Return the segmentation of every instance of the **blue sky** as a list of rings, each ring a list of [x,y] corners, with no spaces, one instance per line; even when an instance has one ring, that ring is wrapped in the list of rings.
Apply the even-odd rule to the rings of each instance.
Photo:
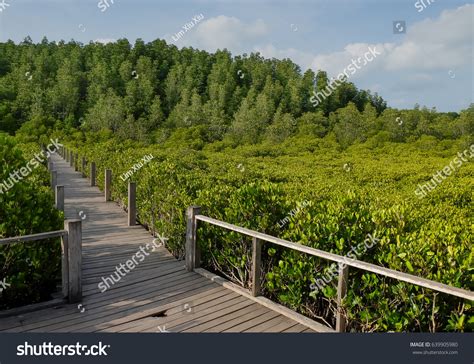
[[[473,68],[474,6],[470,1],[447,0],[422,0],[402,0],[230,1],[224,0],[165,1],[129,0],[108,0],[110,6],[103,13],[98,5],[101,0],[4,0],[9,6],[2,8],[0,1],[0,41],[11,39],[18,42],[28,35],[35,41],[40,41],[44,35],[50,40],[75,40],[85,43],[98,40],[105,42],[125,37],[133,43],[138,37],[148,41],[161,38],[179,47],[188,46],[213,51],[219,48],[228,48],[234,55],[259,51],[265,57],[290,58],[303,68],[323,69],[335,76],[371,47],[381,53],[375,60],[360,68],[350,78],[358,87],[378,92],[393,107],[412,108],[415,103],[436,108],[440,111],[460,111],[473,102]],[[204,17],[175,41],[172,37],[200,13]],[[406,34],[393,34],[393,21],[406,21]]]

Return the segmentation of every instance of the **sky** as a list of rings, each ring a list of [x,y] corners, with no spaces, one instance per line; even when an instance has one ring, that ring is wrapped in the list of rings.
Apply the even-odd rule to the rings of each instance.
[[[109,42],[126,37],[132,44],[138,37],[147,42],[160,38],[180,48],[190,46],[212,52],[226,48],[234,55],[256,52],[267,58],[290,58],[303,69],[324,70],[334,77],[345,70],[357,87],[376,92],[385,99],[390,107],[412,108],[417,104],[442,111],[460,111],[473,103],[474,85],[473,45],[474,37],[474,4],[465,0],[339,0],[234,1],[224,0],[164,1],[140,0],[0,0],[0,43],[9,40],[20,42],[28,35],[37,43],[45,36],[51,41],[74,40],[87,44],[91,41]],[[376,56],[364,65],[357,63],[358,57],[362,57],[371,50]],[[346,71],[354,60],[358,65],[355,73]]]

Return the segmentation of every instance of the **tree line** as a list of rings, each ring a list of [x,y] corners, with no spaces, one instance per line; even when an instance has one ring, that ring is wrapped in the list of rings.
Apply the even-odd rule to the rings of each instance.
[[[396,110],[388,107],[383,98],[366,90],[361,90],[346,79],[326,98],[315,107],[311,102],[312,94],[329,86],[330,80],[325,71],[302,70],[291,60],[265,59],[258,53],[233,56],[226,49],[211,53],[191,48],[180,49],[161,40],[146,43],[139,39],[133,45],[125,38],[109,44],[91,43],[84,45],[78,42],[50,42],[45,38],[37,45],[27,38],[17,45],[12,41],[0,43],[0,130],[12,134],[18,131],[28,139],[44,134],[46,130],[53,128],[99,132],[105,137],[113,134],[119,138],[136,140],[148,143],[161,143],[172,137],[183,143],[196,139],[204,143],[225,141],[232,145],[265,141],[280,142],[299,133],[322,138],[332,132],[343,147],[376,136],[385,140],[402,141],[425,134],[443,138],[456,138],[473,132],[473,106],[460,113],[441,113],[416,106],[414,110]]]

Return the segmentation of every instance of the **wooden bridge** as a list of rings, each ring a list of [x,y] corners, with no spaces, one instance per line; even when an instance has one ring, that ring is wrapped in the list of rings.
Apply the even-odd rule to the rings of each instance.
[[[201,273],[186,270],[185,262],[176,260],[163,246],[156,247],[152,242],[154,238],[141,225],[129,226],[127,215],[115,202],[104,202],[104,193],[96,187],[90,187],[91,183],[57,154],[51,157],[55,172],[52,184],[58,184],[60,196],[64,192],[65,215],[68,220],[64,231],[53,233],[38,234],[33,237],[6,239],[0,240],[1,244],[58,236],[66,236],[70,251],[69,269],[63,266],[63,289],[65,296],[69,295],[73,303],[56,300],[53,307],[46,307],[42,304],[34,306],[32,312],[18,313],[14,309],[10,316],[0,318],[0,331],[7,332],[311,332],[332,330],[269,301],[253,297],[247,292],[218,277],[197,269]],[[105,278],[111,276],[119,265],[126,262],[140,251],[140,246],[148,255],[116,283],[109,283],[110,288],[103,292],[97,287]],[[82,243],[77,246],[71,234],[82,234]],[[70,277],[64,277],[64,271],[69,271]],[[78,263],[80,268],[77,272],[73,269]],[[82,255],[82,262],[78,260],[77,254]]]
[[[95,186],[95,163],[90,163],[90,181],[80,172],[78,156],[63,147],[60,153],[65,159],[54,153],[50,160],[51,180],[56,192],[56,207],[65,211],[65,230],[5,239],[0,239],[0,245],[39,240],[52,237],[61,237],[63,250],[62,263],[62,294],[66,298],[0,313],[0,331],[5,332],[255,332],[344,332],[347,324],[339,308],[334,329],[318,323],[260,296],[260,253],[262,242],[271,243],[339,263],[338,305],[341,306],[346,293],[349,267],[360,269],[470,300],[474,299],[472,292],[382,267],[297,244],[200,215],[199,207],[189,207],[186,242],[186,262],[178,261],[162,246],[153,243],[154,239],[142,226],[136,225],[135,184],[129,183],[129,204],[128,215],[115,203],[110,201],[111,172],[106,170],[104,193]],[[198,246],[196,242],[196,226],[198,222],[211,224],[249,236],[253,238],[252,275],[252,288],[250,292],[200,268]],[[119,275],[116,268],[121,265],[129,267],[128,274]],[[138,262],[133,259],[141,251],[144,258]],[[82,171],[86,164],[83,157]],[[117,280],[110,277],[116,273]]]

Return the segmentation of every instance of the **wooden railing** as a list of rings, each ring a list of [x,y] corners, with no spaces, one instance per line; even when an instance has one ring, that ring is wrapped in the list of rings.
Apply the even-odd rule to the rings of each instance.
[[[62,293],[64,298],[67,298],[70,303],[79,302],[82,298],[82,231],[81,220],[64,220],[64,230],[40,233],[29,235],[0,239],[0,245],[38,241],[61,237],[61,247]],[[57,185],[57,172],[51,159],[48,159],[47,166],[50,173],[51,186],[55,195],[55,207],[59,210],[64,211],[64,185]],[[65,150],[61,147],[60,154]]]
[[[196,268],[200,268],[200,255],[199,246],[197,243],[197,221],[201,221],[252,237],[252,262],[251,279],[252,285],[251,292],[253,296],[260,296],[261,256],[261,250],[263,242],[267,242],[338,263],[339,263],[339,269],[337,297],[336,330],[339,332],[345,332],[347,323],[343,310],[343,300],[347,291],[348,275],[349,267],[357,268],[362,270],[398,280],[464,299],[474,300],[474,293],[468,290],[451,286],[402,272],[357,260],[292,242],[208,217],[200,214],[200,207],[196,206],[188,207],[187,214],[186,253],[186,267],[188,271],[192,271]]]
[[[70,303],[79,302],[82,298],[82,276],[81,272],[82,258],[82,241],[81,220],[65,220],[64,225],[64,230],[55,231],[15,237],[0,239],[0,245],[37,241],[60,237],[61,239],[61,252],[62,288],[63,297],[68,299]]]

